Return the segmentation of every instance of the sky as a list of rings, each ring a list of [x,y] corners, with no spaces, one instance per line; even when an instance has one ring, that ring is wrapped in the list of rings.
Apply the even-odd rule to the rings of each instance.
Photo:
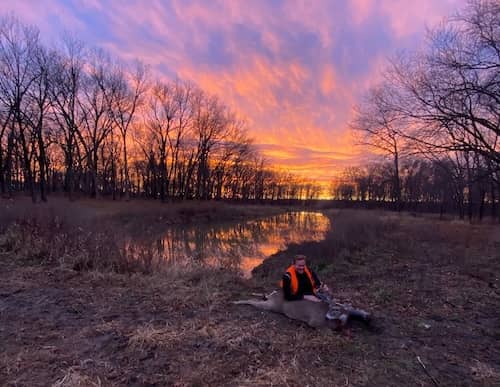
[[[358,165],[366,160],[368,153],[354,143],[348,125],[353,116],[353,107],[368,89],[377,82],[388,58],[403,50],[417,50],[425,41],[426,29],[435,25],[465,6],[465,0],[201,0],[150,0],[146,1],[106,0],[2,0],[2,12],[12,12],[24,23],[37,25],[46,44],[56,44],[64,34],[72,34],[91,47],[103,48],[116,57],[128,61],[138,59],[150,66],[155,77],[169,79],[177,78],[193,81],[206,91],[219,96],[223,102],[245,119],[248,133],[264,157],[274,166],[316,180],[329,181],[347,166]]]

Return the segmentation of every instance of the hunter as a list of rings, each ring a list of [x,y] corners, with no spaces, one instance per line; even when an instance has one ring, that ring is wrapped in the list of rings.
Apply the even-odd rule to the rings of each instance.
[[[320,288],[324,289],[326,285],[322,284],[315,272],[306,265],[306,256],[302,255],[295,255],[293,259],[293,264],[287,269],[282,278],[282,287],[285,300],[292,301],[305,299],[317,302],[321,302],[321,299],[316,295]]]

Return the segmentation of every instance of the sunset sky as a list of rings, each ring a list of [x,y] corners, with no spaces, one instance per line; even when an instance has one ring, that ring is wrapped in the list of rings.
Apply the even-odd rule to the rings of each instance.
[[[348,128],[353,106],[368,87],[379,79],[379,72],[388,57],[403,49],[414,50],[424,42],[426,26],[432,26],[464,6],[466,0],[312,0],[308,1],[282,0],[139,1],[59,0],[3,0],[2,5],[4,12],[12,11],[22,22],[37,25],[46,44],[57,43],[63,34],[72,34],[90,46],[103,48],[115,56],[127,60],[139,59],[150,66],[156,77],[171,79],[177,78],[194,81],[204,90],[218,95],[228,105],[246,119],[248,131],[263,154],[273,164],[326,182],[345,166],[359,164],[367,154],[353,144]]]

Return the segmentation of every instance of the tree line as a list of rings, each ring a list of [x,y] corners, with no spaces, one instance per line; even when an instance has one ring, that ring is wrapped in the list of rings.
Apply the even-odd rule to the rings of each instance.
[[[492,216],[497,216],[500,193],[500,2],[492,0],[471,0],[464,9],[429,32],[425,47],[417,52],[402,53],[391,61],[384,72],[382,81],[370,89],[356,109],[351,125],[360,144],[370,147],[377,154],[390,162],[368,164],[361,168],[345,170],[342,180],[334,192],[337,197],[364,200],[380,200],[398,203],[400,207],[408,207],[408,203],[437,203],[442,211],[448,208],[458,212],[461,217],[483,217],[486,207],[490,207]]]
[[[144,197],[164,200],[207,199],[311,199],[319,197],[320,189],[312,182],[273,168],[259,153],[246,131],[244,121],[219,99],[189,82],[180,80],[168,81],[153,78],[145,65],[137,62],[132,65],[119,62],[103,51],[86,47],[83,43],[70,37],[63,39],[57,47],[48,47],[42,43],[38,29],[22,23],[11,14],[0,19],[0,191],[4,197],[25,191],[34,200],[46,201],[49,193],[62,192],[71,197],[84,195],[92,197],[105,196],[116,198]]]
[[[46,200],[50,193],[61,192],[68,196],[106,196],[116,198],[144,197],[163,200],[210,199],[276,200],[285,199],[318,199],[323,191],[319,184],[276,169],[263,158],[248,135],[244,121],[219,99],[187,81],[155,79],[143,63],[123,64],[101,50],[91,49],[78,40],[66,37],[54,48],[42,44],[38,28],[20,23],[12,14],[0,19],[0,192],[5,197],[24,191],[34,200]],[[347,168],[330,191],[335,199],[392,204],[394,208],[438,208],[442,212],[453,211],[468,217],[499,214],[500,182],[500,5],[494,0],[471,0],[463,10],[429,31],[425,47],[419,51],[402,53],[390,61],[380,82],[370,89],[356,108],[351,125],[360,145],[369,147],[382,161]]]

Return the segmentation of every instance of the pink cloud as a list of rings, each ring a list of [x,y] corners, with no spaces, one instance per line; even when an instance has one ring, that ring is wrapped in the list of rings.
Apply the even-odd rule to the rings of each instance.
[[[409,35],[422,33],[425,26],[432,26],[439,22],[446,16],[462,7],[465,1],[461,0],[442,0],[438,1],[434,0],[406,1],[384,0],[350,0],[353,21],[359,25],[374,17],[379,13],[388,16],[390,25],[393,32],[398,38],[403,38]]]
[[[348,127],[354,105],[362,93],[379,80],[385,61],[403,41],[408,45],[414,35],[423,36],[425,25],[432,25],[461,4],[464,0],[423,0],[418,2],[379,0],[353,0],[347,2],[287,0],[279,4],[263,1],[215,0],[211,2],[174,0],[168,3],[158,0],[129,2],[86,0],[58,1],[39,1],[5,2],[3,9],[15,11],[22,20],[40,26],[43,35],[55,36],[58,31],[52,23],[55,14],[64,27],[81,36],[91,36],[95,41],[87,41],[88,45],[104,47],[114,55],[125,60],[140,59],[154,67],[156,77],[176,77],[194,81],[205,90],[218,96],[246,119],[250,135],[260,144],[275,145],[279,148],[262,147],[264,154],[281,167],[328,179],[336,169],[360,159],[359,149],[354,146]],[[379,41],[370,39],[386,39],[379,47],[368,50]],[[94,12],[96,17],[95,26],[89,19]],[[215,54],[220,49],[220,58]],[[302,152],[305,147],[311,152]]]
[[[51,43],[61,38],[61,33],[57,33],[54,29],[54,18],[56,18],[61,25],[62,29],[73,32],[81,31],[84,27],[84,23],[77,17],[73,13],[64,3],[62,4],[56,0],[47,0],[43,1],[29,0],[24,1],[6,1],[2,2],[2,9],[3,13],[12,13],[24,23],[38,27],[44,40]]]

